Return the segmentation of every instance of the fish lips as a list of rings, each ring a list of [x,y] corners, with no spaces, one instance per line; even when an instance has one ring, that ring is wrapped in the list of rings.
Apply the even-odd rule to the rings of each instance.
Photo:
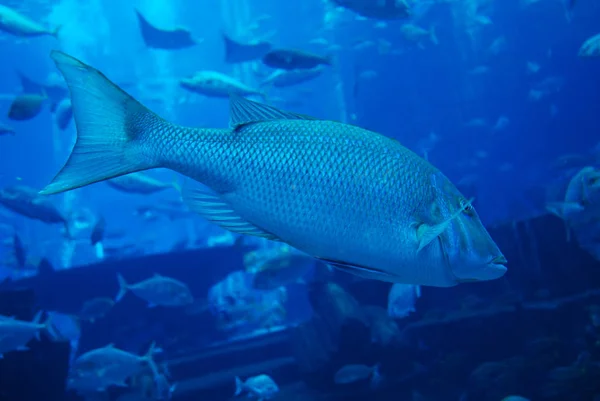
[[[495,257],[488,262],[475,269],[470,269],[467,276],[467,274],[458,274],[454,271],[454,275],[458,283],[467,283],[494,280],[500,278],[506,274],[507,270],[506,264],[507,262],[506,258],[502,255],[499,256]]]
[[[506,258],[502,255],[501,255],[494,258],[488,262],[484,270],[486,276],[485,280],[491,280],[499,278],[503,276],[507,271],[506,265],[508,262]]]

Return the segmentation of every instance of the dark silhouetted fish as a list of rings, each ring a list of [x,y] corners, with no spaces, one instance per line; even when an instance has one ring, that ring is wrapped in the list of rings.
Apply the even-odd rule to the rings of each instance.
[[[177,28],[170,30],[158,28],[149,23],[147,19],[137,10],[135,10],[139,21],[139,25],[142,37],[147,47],[170,50],[176,50],[195,46],[198,42],[194,39],[189,31],[183,28]]]
[[[43,103],[47,99],[45,96],[37,94],[23,94],[16,96],[11,105],[7,116],[9,119],[14,120],[21,121],[33,119],[35,117],[41,112]]]
[[[308,69],[312,69],[320,65],[331,65],[329,58],[303,51],[292,49],[276,49],[267,53],[262,60],[264,64],[272,68],[275,68],[287,70]]]
[[[272,47],[271,43],[264,41],[253,41],[249,43],[242,43],[235,41],[223,33],[223,38],[225,46],[225,61],[228,63],[241,63],[261,59],[264,55],[270,51]]]

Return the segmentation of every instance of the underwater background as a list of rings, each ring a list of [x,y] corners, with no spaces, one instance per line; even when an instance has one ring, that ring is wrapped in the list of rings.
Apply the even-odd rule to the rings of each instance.
[[[247,0],[143,0],[128,2],[112,0],[0,1],[0,366],[0,400],[227,400],[245,396],[263,400],[404,400],[419,401],[600,400],[600,122],[600,2],[591,0],[309,0],[292,2]],[[231,93],[295,113],[354,125],[391,137],[440,169],[472,204],[508,262],[506,274],[497,279],[445,288],[368,279],[342,271],[283,242],[228,231],[199,215],[182,200],[182,175],[166,169],[138,172],[56,195],[39,195],[67,160],[78,135],[70,93],[50,54],[57,49],[97,69],[135,99],[171,123],[189,127],[228,128]]]

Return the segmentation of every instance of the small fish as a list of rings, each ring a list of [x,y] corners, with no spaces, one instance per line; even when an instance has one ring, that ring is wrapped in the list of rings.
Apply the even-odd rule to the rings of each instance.
[[[534,62],[527,62],[526,67],[527,65],[527,72],[530,74],[536,74],[541,68],[542,67],[538,64]]]
[[[584,42],[580,48],[578,53],[579,57],[596,57],[600,56],[600,33],[589,38]]]
[[[487,25],[491,25],[494,23],[493,22],[489,16],[483,15],[476,15],[473,19],[472,17],[472,21],[480,25],[486,26]]]
[[[510,120],[505,116],[500,116],[493,127],[493,131],[497,132],[501,131],[505,129],[509,126],[510,122]]]
[[[267,53],[262,59],[264,64],[272,68],[287,70],[309,69],[313,69],[321,65],[332,65],[331,61],[329,58],[303,51],[292,49],[275,49]]]
[[[515,395],[511,395],[506,397],[505,397],[500,401],[530,401],[530,399],[521,396]]]
[[[388,303],[387,307],[388,315],[393,318],[403,318],[415,311],[415,303],[421,294],[419,286],[405,284],[395,283],[390,289],[388,296]]]
[[[429,30],[423,28],[417,25],[411,23],[407,23],[402,25],[400,30],[404,38],[411,41],[416,42],[421,42],[424,38],[428,38],[431,42],[431,43],[436,45],[440,43],[437,37],[435,27],[431,26]]]
[[[382,20],[387,20],[404,19],[408,18],[412,15],[411,8],[406,0],[380,0],[376,1],[370,0],[332,0],[335,5],[346,8],[364,17]]]
[[[193,38],[189,30],[184,28],[162,29],[156,27],[149,23],[147,19],[142,15],[140,11],[136,9],[135,11],[137,16],[142,37],[147,47],[152,48],[171,50],[175,50],[187,48],[194,46],[202,41]]]
[[[44,27],[31,19],[4,5],[0,5],[0,30],[18,37],[33,37],[49,35],[52,36],[57,37],[61,27],[60,25],[51,30]]]
[[[22,94],[15,97],[11,104],[7,117],[12,120],[23,121],[32,119],[40,114],[44,101],[48,98],[44,95],[30,94]]]
[[[122,276],[118,273],[119,291],[116,297],[116,302],[120,301],[127,292],[131,291],[140,298],[148,302],[150,307],[158,305],[165,306],[185,306],[193,303],[194,299],[187,285],[181,281],[168,277],[156,274],[150,278],[134,284],[128,284]]]
[[[369,366],[358,364],[352,364],[344,366],[337,371],[334,377],[334,382],[337,384],[348,384],[369,379],[370,378],[372,386],[376,386],[380,380],[379,365]]]
[[[48,317],[51,322],[54,336],[54,340],[68,341],[71,347],[70,358],[71,363],[74,361],[78,351],[79,343],[81,336],[81,327],[79,317],[68,314],[52,311],[54,312],[48,312]]]
[[[224,34],[222,35],[225,47],[225,61],[230,64],[247,62],[260,59],[271,50],[272,46],[270,42],[256,40],[246,43],[237,42]]]
[[[467,282],[494,280],[506,274],[506,259],[482,223],[472,203],[434,166],[395,140],[353,125],[319,119],[279,109],[232,95],[230,128],[218,129],[181,127],[163,120],[129,96],[97,70],[62,52],[54,51],[51,55],[71,90],[78,137],[67,163],[41,194],[60,193],[128,173],[154,168],[168,168],[191,178],[182,191],[182,197],[190,209],[232,232],[281,241],[330,265],[365,278],[416,285],[453,286]]]
[[[177,186],[173,183],[166,183],[156,179],[146,174],[140,172],[136,172],[111,179],[111,180],[106,181],[109,186],[120,191],[128,193],[148,195],[168,189],[175,188],[176,190]]]
[[[105,316],[112,308],[115,304],[115,301],[113,299],[106,297],[98,297],[89,300],[84,303],[79,314],[79,318],[86,321],[93,323],[97,320]]]
[[[0,136],[9,135],[15,135],[15,132],[13,128],[8,126],[1,123],[0,124]]]
[[[238,377],[235,377],[235,382],[236,388],[234,396],[238,396],[244,391],[248,393],[249,397],[254,397],[260,400],[268,400],[274,397],[279,392],[279,388],[275,381],[270,376],[263,374],[257,376],[251,377],[244,382]]]
[[[40,310],[31,322],[19,320],[10,317],[0,316],[0,359],[6,352],[17,351],[28,351],[27,344],[31,339],[35,338],[39,339],[39,333],[43,331],[47,332],[53,338],[57,337],[52,327],[50,316],[42,324],[41,319],[43,314]]]
[[[74,362],[71,370],[80,377],[93,377],[99,373],[104,382],[113,383],[124,383],[125,380],[139,373],[147,366],[151,369],[154,377],[158,379],[159,375],[158,368],[153,358],[155,354],[163,351],[152,343],[145,355],[140,356],[117,348],[112,344],[86,352],[77,358]]]
[[[234,78],[222,73],[214,71],[200,71],[188,78],[184,78],[180,80],[180,86],[189,91],[211,97],[224,98],[229,97],[232,93],[242,96],[255,96],[264,97],[265,95],[259,90],[246,85]]]
[[[584,206],[591,203],[591,188],[595,187],[600,181],[600,170],[590,166],[586,166],[578,171],[570,180],[565,193],[565,203],[569,204],[576,203]]]

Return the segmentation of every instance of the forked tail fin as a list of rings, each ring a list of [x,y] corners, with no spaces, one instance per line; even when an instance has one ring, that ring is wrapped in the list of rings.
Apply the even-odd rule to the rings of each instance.
[[[77,139],[69,159],[52,181],[39,193],[44,194],[54,194],[78,188],[94,183],[130,173],[160,166],[156,158],[143,152],[144,139],[148,132],[155,133],[168,123],[160,118],[118,87],[99,71],[64,53],[54,50],[51,56],[65,79],[70,91],[74,117],[77,128]]]

